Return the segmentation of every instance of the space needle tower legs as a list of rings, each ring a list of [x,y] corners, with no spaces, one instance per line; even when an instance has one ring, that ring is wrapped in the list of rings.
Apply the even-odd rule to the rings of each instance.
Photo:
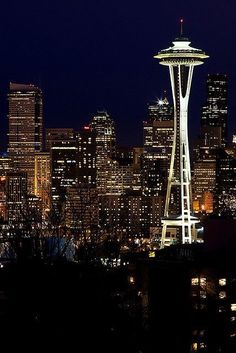
[[[181,32],[180,37],[175,39],[172,46],[159,52],[154,58],[160,59],[160,64],[168,66],[170,75],[174,107],[174,135],[168,182],[164,215],[162,222],[162,226],[161,248],[168,244],[167,231],[169,227],[178,229],[180,239],[182,243],[192,243],[193,239],[193,231],[195,224],[199,222],[198,218],[194,217],[192,214],[191,175],[188,135],[188,105],[194,66],[203,64],[204,59],[209,57],[202,50],[191,47],[189,39],[184,37],[182,29],[183,21],[181,19]],[[176,199],[175,214],[171,208],[171,197],[175,194]]]

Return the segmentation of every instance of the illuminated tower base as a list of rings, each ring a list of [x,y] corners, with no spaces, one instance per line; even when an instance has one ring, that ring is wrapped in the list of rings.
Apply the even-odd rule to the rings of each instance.
[[[162,222],[163,227],[162,230],[161,247],[171,244],[170,240],[167,236],[167,228],[176,228],[182,243],[191,243],[194,241],[195,225],[200,220],[192,215],[191,175],[188,136],[188,104],[194,66],[202,64],[204,59],[208,57],[202,50],[191,48],[189,39],[181,37],[173,41],[173,46],[158,53],[155,58],[161,59],[160,63],[169,67],[174,107],[174,136],[168,182],[164,215]],[[176,201],[176,211],[175,215],[171,210],[170,205],[171,196],[174,192],[177,196]]]

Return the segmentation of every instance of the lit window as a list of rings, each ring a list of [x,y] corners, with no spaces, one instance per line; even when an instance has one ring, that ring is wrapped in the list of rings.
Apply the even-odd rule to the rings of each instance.
[[[197,341],[196,343],[195,341],[192,345],[192,351],[197,351],[198,347]]]
[[[200,278],[200,284],[202,287],[206,287],[206,278]]]
[[[219,294],[219,299],[223,299],[226,298],[226,292],[224,291],[220,291]]]
[[[201,298],[205,299],[206,297],[206,291],[200,291],[200,298]]]
[[[191,282],[193,286],[196,285],[200,284],[199,283],[199,278],[192,278]]]
[[[220,279],[219,280],[219,285],[221,286],[225,286],[226,284],[226,278],[222,278]]]
[[[231,311],[236,311],[236,304],[231,304]]]
[[[129,276],[129,282],[130,284],[134,284],[135,282],[135,280],[133,276]]]

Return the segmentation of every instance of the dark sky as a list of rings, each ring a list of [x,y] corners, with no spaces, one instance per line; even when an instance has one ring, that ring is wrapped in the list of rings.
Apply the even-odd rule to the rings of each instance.
[[[200,0],[196,1],[176,0],[169,1],[147,0],[59,0],[23,1],[9,0],[0,3],[0,35],[1,51],[0,84],[0,102],[1,140],[4,141],[5,128],[7,124],[6,113],[6,94],[9,81],[33,83],[42,87],[44,94],[45,125],[49,127],[58,126],[79,128],[90,120],[96,110],[106,109],[116,120],[119,143],[139,145],[142,143],[142,121],[146,118],[147,102],[161,96],[163,90],[167,89],[170,97],[170,87],[168,70],[152,58],[159,50],[168,47],[178,32],[178,22],[181,16],[185,19],[185,32],[191,38],[193,46],[206,50],[210,57],[205,64],[195,69],[190,100],[190,127],[193,132],[198,130],[200,106],[205,99],[205,82],[206,74],[220,72],[229,74],[229,115],[231,129],[235,125],[236,101],[234,94],[236,90],[235,50],[236,38],[236,26],[235,21],[236,5],[234,0]]]

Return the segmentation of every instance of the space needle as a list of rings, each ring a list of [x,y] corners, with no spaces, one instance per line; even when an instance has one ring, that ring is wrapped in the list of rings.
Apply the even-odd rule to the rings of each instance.
[[[174,135],[168,180],[164,216],[162,219],[162,225],[161,248],[162,248],[170,243],[167,234],[168,228],[175,228],[182,244],[194,242],[194,234],[195,224],[199,222],[198,218],[192,215],[191,174],[188,135],[188,105],[194,66],[201,65],[208,56],[202,50],[191,47],[191,43],[189,39],[183,36],[183,19],[180,20],[181,29],[180,36],[173,41],[171,47],[161,50],[154,58],[159,59],[161,64],[169,67],[174,107]]]

